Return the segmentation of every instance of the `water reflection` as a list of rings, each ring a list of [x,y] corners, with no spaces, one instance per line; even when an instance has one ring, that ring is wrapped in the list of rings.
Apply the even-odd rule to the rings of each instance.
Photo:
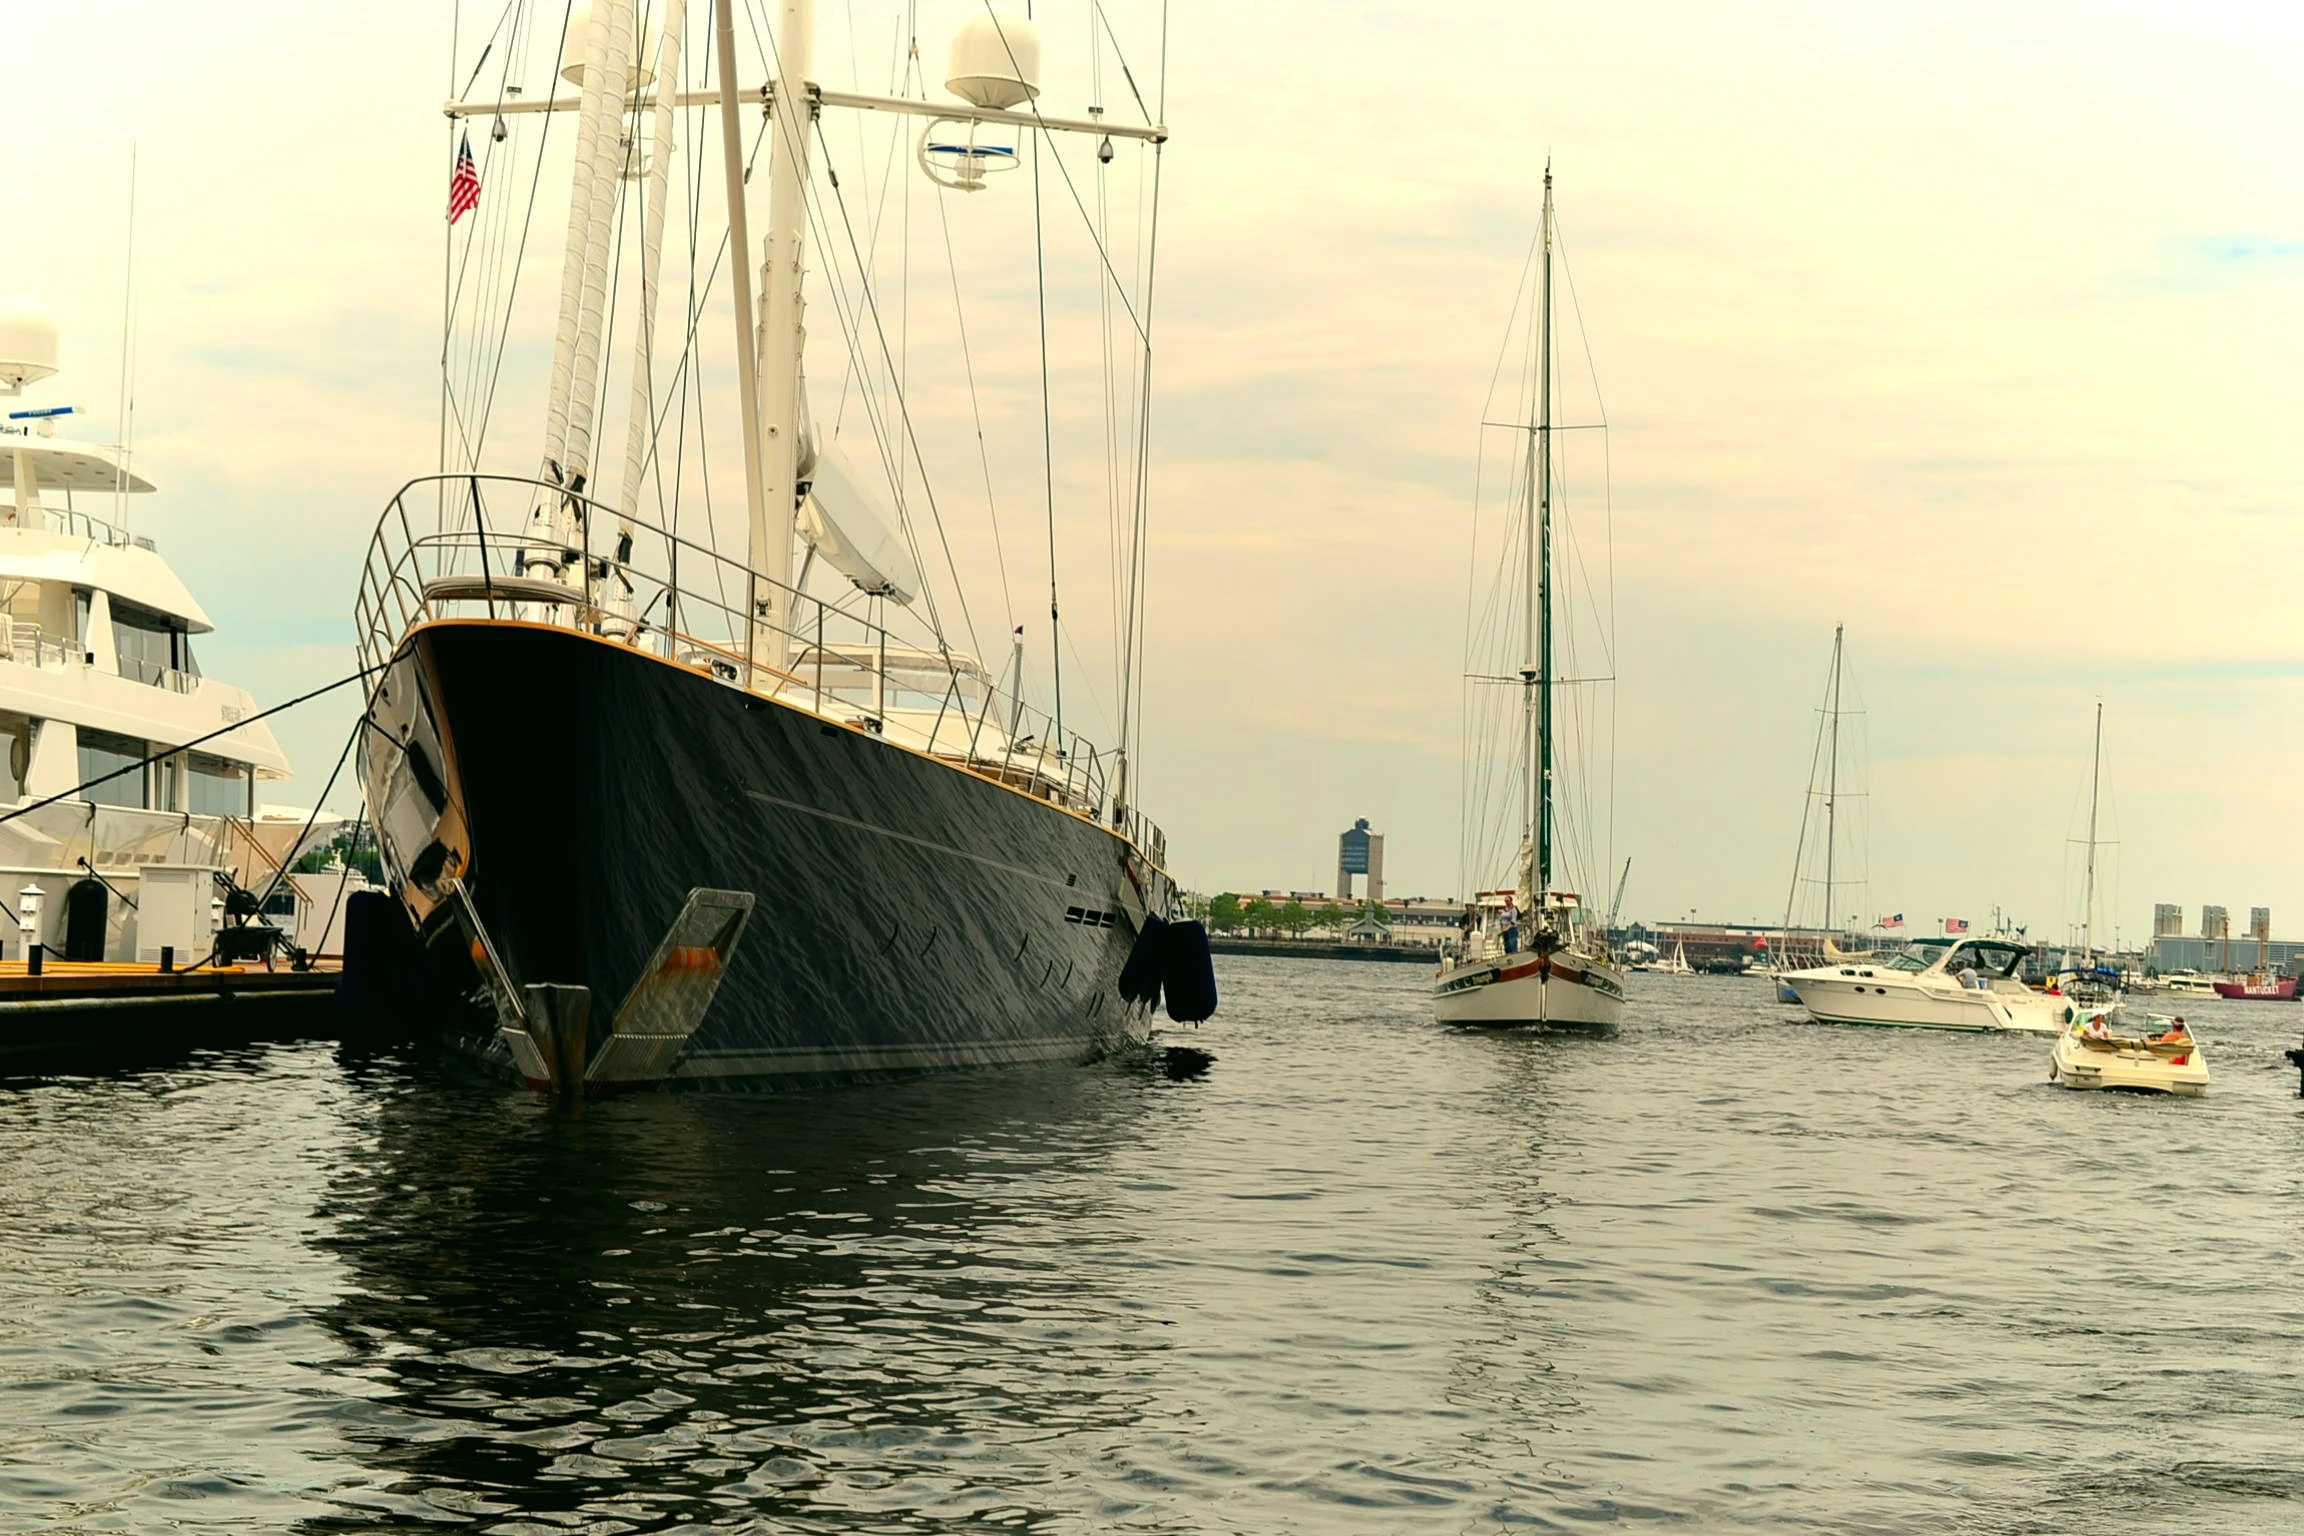
[[[380,1393],[349,1432],[367,1477],[339,1494],[351,1519],[488,1517],[491,1530],[564,1529],[571,1518],[651,1528],[753,1515],[792,1529],[908,1528],[960,1518],[1019,1519],[1048,1492],[1050,1441],[1122,1434],[1142,1409],[1125,1277],[1094,1258],[1117,1233],[1100,1167],[1149,1094],[1178,1091],[1147,1070],[1108,1068],[996,1074],[796,1096],[663,1095],[569,1107],[378,1075],[373,1152],[334,1182],[322,1212],[356,1289],[323,1317]]]

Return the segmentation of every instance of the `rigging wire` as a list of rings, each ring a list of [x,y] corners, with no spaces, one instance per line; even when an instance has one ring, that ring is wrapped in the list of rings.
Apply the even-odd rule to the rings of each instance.
[[[1051,384],[1049,365],[1045,252],[1041,194],[1040,149],[1045,132],[1035,129],[1033,143],[1033,194],[1044,477],[1047,519],[1050,592],[1053,716],[1058,753],[1063,753],[1063,706],[1057,549],[1054,487]]]

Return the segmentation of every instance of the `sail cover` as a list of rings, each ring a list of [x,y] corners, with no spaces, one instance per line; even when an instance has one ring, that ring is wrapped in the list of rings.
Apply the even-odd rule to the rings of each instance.
[[[920,589],[920,574],[893,516],[864,489],[865,482],[837,445],[826,442],[818,452],[811,488],[799,514],[799,529],[808,546],[862,590],[909,606]]]

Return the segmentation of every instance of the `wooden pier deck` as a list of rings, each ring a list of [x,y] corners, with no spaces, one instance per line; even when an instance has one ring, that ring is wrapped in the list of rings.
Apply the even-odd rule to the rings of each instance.
[[[269,1036],[300,1035],[329,1027],[339,966],[332,958],[303,971],[242,964],[163,971],[156,965],[115,962],[68,962],[44,955],[40,974],[32,974],[23,959],[0,961],[0,1074],[38,1072],[83,1061],[97,1062]]]

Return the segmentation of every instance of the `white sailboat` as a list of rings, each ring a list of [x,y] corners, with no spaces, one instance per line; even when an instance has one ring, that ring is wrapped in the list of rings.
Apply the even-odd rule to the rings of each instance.
[[[1860,874],[1853,878],[1842,860],[1843,833],[1841,813],[1844,799],[1863,800],[1861,792],[1842,789],[1846,710],[1842,707],[1845,676],[1845,625],[1836,625],[1825,689],[1812,754],[1811,769],[1786,905],[1769,961],[1781,1001],[1797,1002],[1797,995],[1783,979],[1789,972],[1807,967],[1870,956],[1841,947],[1834,935],[1846,933],[1836,914],[1843,898],[1864,884]]]
[[[1554,585],[1556,485],[1553,420],[1555,227],[1551,170],[1546,168],[1540,235],[1536,376],[1529,420],[1512,426],[1526,435],[1519,551],[1523,561],[1518,666],[1515,676],[1484,673],[1476,656],[1467,672],[1474,685],[1502,683],[1520,691],[1518,719],[1511,723],[1520,773],[1515,787],[1520,833],[1515,886],[1483,892],[1478,901],[1485,918],[1459,951],[1445,958],[1435,977],[1435,1013],[1445,1025],[1613,1029],[1624,1012],[1624,984],[1601,921],[1555,881],[1558,870],[1556,774],[1560,766],[1554,702],[1564,686],[1557,663]]]

